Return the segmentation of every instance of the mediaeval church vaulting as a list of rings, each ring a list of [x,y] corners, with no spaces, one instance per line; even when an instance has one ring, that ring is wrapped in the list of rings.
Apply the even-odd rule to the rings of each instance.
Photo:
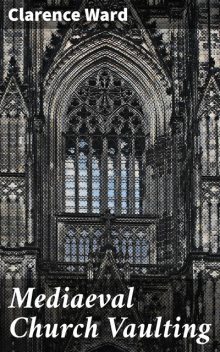
[[[0,74],[0,272],[2,285],[0,294],[1,350],[5,352],[85,352],[89,351],[122,352],[203,352],[220,352],[220,86],[220,4],[214,1],[179,1],[155,0],[119,1],[97,0],[92,1],[52,0],[43,1],[3,0],[0,5],[4,20],[1,29]],[[15,309],[7,313],[5,308],[10,304],[10,291],[18,285],[24,292],[29,287],[36,287],[36,293],[51,295],[57,286],[65,293],[66,286],[75,294],[107,293],[128,295],[128,287],[134,287],[135,307],[131,310],[93,309],[89,312],[102,329],[98,339],[76,339],[69,335],[66,339],[14,339],[9,335],[10,323],[17,315],[32,316],[31,312]],[[196,344],[193,339],[125,339],[119,335],[116,339],[112,338],[105,323],[107,316],[128,317],[128,321],[138,324],[155,322],[156,316],[173,322],[178,315],[183,323],[212,323],[209,342],[204,346]],[[128,22],[90,22],[82,15],[79,22],[9,22],[7,14],[11,7],[33,10],[79,10],[82,14],[85,8],[96,8],[119,11],[128,8]],[[35,314],[40,324],[64,323],[80,324],[88,314],[86,309],[76,312],[70,309],[39,309]]]

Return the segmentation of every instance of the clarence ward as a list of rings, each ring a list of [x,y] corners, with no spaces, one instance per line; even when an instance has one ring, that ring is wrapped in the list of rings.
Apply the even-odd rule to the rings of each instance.
[[[44,11],[40,10],[32,11],[27,11],[23,8],[11,8],[8,13],[8,17],[10,21],[14,22],[18,21],[25,22],[38,22],[42,20],[46,22],[54,21],[52,22],[61,21],[69,22],[71,21],[75,22],[80,21],[82,14],[78,11]],[[92,9],[85,8],[84,13],[87,22],[96,22],[100,21],[103,22],[111,22],[115,21],[128,22],[128,8],[124,8],[123,10],[119,11],[101,11],[98,7],[97,9],[91,8]]]

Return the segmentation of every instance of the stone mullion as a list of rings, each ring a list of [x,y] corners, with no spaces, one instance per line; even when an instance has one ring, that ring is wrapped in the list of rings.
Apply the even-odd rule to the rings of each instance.
[[[199,199],[200,203],[199,210],[199,234],[200,244],[200,248],[202,251],[203,242],[202,235],[203,237],[202,218],[202,212],[203,208],[202,210],[203,205],[202,194],[202,185],[201,180],[199,184],[200,190],[200,195]],[[201,171],[200,173],[200,180],[201,178]]]
[[[169,183],[168,182],[169,175],[168,174],[168,160],[169,150],[168,146],[169,140],[165,145],[164,156],[163,154],[164,162],[164,171],[161,177],[161,192],[163,196],[162,201],[163,216],[165,217],[166,225],[166,241],[167,251],[168,253],[168,248],[172,247],[172,232],[171,227],[172,229],[172,223],[169,217],[169,206],[168,201],[169,203],[168,194],[169,192],[168,187]],[[177,230],[178,236],[181,237],[180,230],[180,226],[181,218],[179,214],[178,222],[179,222]],[[170,254],[168,254],[168,257],[167,261],[168,263],[172,262],[172,258]],[[181,209],[180,198],[179,194],[178,197],[178,209]],[[177,143],[177,148],[179,147]]]
[[[65,149],[64,136],[60,127],[59,123],[56,124],[55,133],[56,147],[55,154],[56,152],[55,165],[55,178],[56,186],[55,199],[55,203],[56,213],[59,214],[64,210],[63,204],[63,200],[65,197],[65,183],[64,179],[65,171]]]
[[[17,138],[16,131],[16,118],[14,117],[12,118],[11,116],[10,121],[10,137],[9,141],[10,149],[10,168],[9,172],[16,172],[16,167],[15,169],[16,163],[17,154],[16,147],[16,136]]]
[[[17,196],[16,201],[16,219],[15,223],[16,229],[16,235],[15,233],[16,239],[16,246],[22,246],[24,238],[23,233],[24,235],[24,227],[22,221],[22,211],[23,209],[21,203],[21,197],[23,196]]]
[[[118,138],[117,143],[117,147],[116,162],[115,160],[116,166],[116,170],[117,174],[115,179],[116,185],[115,187],[116,191],[116,195],[115,200],[116,204],[115,207],[115,211],[117,214],[121,214],[121,139]]]
[[[16,246],[20,246],[22,241],[22,233],[20,225],[19,227],[20,223],[20,212],[21,208],[19,202],[20,198],[21,197],[17,196],[15,202],[16,206],[15,219],[15,227],[17,231],[15,233],[15,240]],[[19,235],[19,239],[18,237]],[[20,242],[19,240],[20,238]]]
[[[132,240],[132,249],[133,247],[132,256],[132,264],[135,264],[136,262],[137,245],[139,238],[138,240],[137,236],[134,236]]]
[[[213,283],[211,279],[209,278],[206,279],[205,290],[205,322],[209,324],[214,322],[212,321],[213,319]],[[210,336],[211,338],[213,337],[213,333],[212,328],[210,332]]]
[[[201,237],[201,188],[200,177],[199,166],[198,162],[196,162],[196,166],[194,179],[195,199],[196,216],[195,223],[195,232],[194,245],[197,250],[202,248]]]
[[[101,188],[102,192],[101,197],[101,211],[104,212],[108,207],[108,172],[106,172],[108,169],[108,141],[106,136],[104,136],[103,141],[103,152],[101,158]]]
[[[9,151],[10,153],[9,142],[9,135],[10,123],[9,119],[6,114],[4,118],[5,120],[5,132],[4,132],[4,128],[1,129],[2,130],[2,134],[4,133],[6,135],[7,133],[7,138],[4,138],[4,144],[3,149],[5,150],[4,157],[4,163],[3,163],[5,167],[3,171],[6,172],[4,171],[8,172],[9,170],[9,160],[10,156]],[[4,127],[4,125],[2,126]]]
[[[6,67],[4,67],[4,30],[5,18],[4,18],[1,23],[0,38],[0,60],[1,64],[0,71],[0,81],[2,85],[3,79],[3,72]],[[0,8],[1,13],[3,14],[4,12],[4,1],[1,1]]]
[[[95,237],[95,235],[91,234],[91,231],[88,231],[88,238],[89,242],[88,253],[88,260],[91,260],[91,254],[92,254],[94,250],[94,246],[93,244]]]
[[[200,135],[196,132],[194,146],[195,151],[194,164],[194,174],[193,178],[194,188],[194,196],[195,218],[195,234],[193,244],[196,249],[199,250],[202,248],[201,237],[201,174],[200,176],[201,168],[201,161],[200,146],[201,144]]]
[[[168,162],[169,154],[169,139],[167,143],[166,141],[166,148],[164,156],[165,157],[164,164],[164,187],[165,185],[164,194],[164,198],[165,196],[164,203],[164,208],[167,215],[168,217],[169,215],[169,187],[169,175],[168,171],[169,165],[168,166],[169,160]],[[172,242],[171,236],[171,233],[169,233],[169,236]]]
[[[175,148],[177,149],[176,152],[176,164],[177,168],[176,173],[177,177],[176,184],[177,195],[175,192],[175,199],[177,196],[177,205],[179,210],[181,210],[183,205],[181,197],[181,181],[180,183],[181,177],[181,170],[182,166],[180,161],[179,158],[180,149],[182,141],[181,139],[182,135],[181,136],[182,126],[178,124],[178,129],[176,143],[177,143]],[[181,221],[181,212],[177,211],[176,218],[177,222],[175,231],[177,231],[176,254],[176,263],[178,260],[179,255],[178,253],[179,247],[181,242],[183,244],[181,252],[183,250],[184,246],[184,242],[188,241],[183,237],[182,238],[183,234],[181,231],[181,225],[180,227]],[[193,231],[190,227],[191,238],[190,239],[190,243],[192,247],[192,240],[194,229]],[[188,253],[184,253],[182,257],[184,261],[187,254]],[[189,199],[186,201],[189,202]],[[184,238],[184,240],[181,239]]]
[[[32,77],[34,88],[34,107],[36,115],[41,113],[41,104],[37,102],[39,101],[40,103],[41,88],[43,77],[42,79],[42,74],[39,74],[39,72],[42,72],[42,60],[44,52],[43,47],[44,47],[43,42],[44,44],[44,29],[43,20],[41,19],[40,21],[31,23],[31,28],[30,43],[32,50],[32,59],[33,63],[32,64],[33,68],[32,72]]]
[[[151,214],[151,213],[153,209],[151,207],[151,200],[150,196],[151,194],[151,186],[152,182],[153,182],[151,173],[152,167],[153,166],[149,165],[150,164],[146,165],[146,172],[145,170],[146,176],[146,181],[145,186],[146,190],[145,193],[146,201],[145,199],[144,213],[147,214]]]
[[[219,123],[219,119],[220,121],[218,114],[216,117],[215,124],[216,122],[215,126],[215,130],[216,144],[216,173],[217,177],[219,175],[220,161],[219,146],[220,148],[219,137],[220,132]]]
[[[209,175],[210,171],[210,128],[209,124],[210,122],[210,118],[208,115],[206,118],[207,137],[206,141],[207,145],[206,143],[207,153],[207,175]]]
[[[97,155],[98,162],[99,174],[99,197],[98,195],[99,205],[98,211],[100,214],[101,210],[101,198],[102,194],[101,181],[101,153]]]
[[[215,312],[220,312],[220,281],[219,277],[216,281],[215,288]],[[215,318],[215,336],[218,341],[219,344],[220,342],[220,314],[214,314]]]
[[[216,118],[216,157],[217,161],[216,159],[217,166],[216,164],[217,171],[217,175],[219,175],[220,173],[220,140],[219,142],[220,134],[220,116],[219,114]]]
[[[147,193],[147,191],[146,189],[148,180],[147,179],[147,172],[146,174],[147,166],[147,160],[146,156],[148,147],[148,140],[145,135],[145,140],[144,149],[142,155],[142,161],[140,173],[141,187],[140,191],[141,201],[141,212],[144,216],[147,212],[146,209],[146,205],[148,201],[146,197]],[[149,176],[149,186],[150,184],[150,174]],[[149,169],[150,171],[150,166]]]
[[[151,174],[152,166],[149,159],[147,155],[150,151],[150,145],[148,137],[146,137],[145,142],[145,149],[143,157],[144,157],[145,161],[146,168],[144,168],[145,180],[145,201],[144,205],[143,210],[145,214],[149,214],[152,212],[150,196],[151,192],[151,182],[152,184]]]
[[[19,151],[20,155],[19,158],[19,162],[21,166],[20,169],[22,172],[25,171],[25,167],[27,158],[27,147],[26,149],[27,141],[27,136],[26,138],[27,130],[27,118],[26,116],[22,116],[21,124],[20,133],[22,137],[22,141],[23,145],[20,146]]]
[[[19,244],[20,246],[24,245],[26,239],[25,234],[25,228],[26,230],[25,223],[25,219],[23,215],[24,215],[25,209],[23,205],[23,195],[19,196],[17,208],[18,216],[19,216],[18,218],[17,233],[19,237]]]
[[[173,102],[175,105],[175,110],[178,115],[179,111],[179,105],[180,95],[181,81],[180,77],[183,69],[180,64],[180,53],[182,53],[183,37],[183,33],[180,28],[183,28],[183,24],[181,19],[180,18],[180,10],[176,8],[172,8],[174,9],[171,9],[171,22],[170,26],[171,32],[171,59],[173,64],[172,66],[172,70],[173,92]]]
[[[11,172],[11,151],[12,153],[11,148],[10,142],[11,140],[11,125],[10,118],[8,118],[8,130],[7,132],[8,136],[7,147],[6,151],[8,154],[8,164],[7,171],[10,172]]]
[[[81,262],[78,260],[80,259],[79,256],[79,244],[80,242],[78,237],[76,237],[76,263],[77,263]]]
[[[1,238],[5,239],[4,240],[4,245],[8,245],[8,226],[8,200],[6,196],[5,196],[1,198],[1,228],[0,230],[1,234]]]
[[[4,162],[2,162],[3,160],[3,155],[2,151],[4,150],[3,140],[4,140],[3,136],[3,132],[4,134],[5,132],[3,121],[3,117],[1,115],[0,118],[0,152],[1,150],[0,157],[0,172],[4,170],[2,170],[3,168]]]
[[[213,117],[211,117],[210,120],[210,135],[209,142],[211,142],[210,145],[210,174],[211,176],[215,176],[216,174],[217,156],[216,149],[217,151],[216,145],[217,147],[216,140],[216,134],[215,136],[216,128],[216,119]]]
[[[220,253],[220,203],[218,203],[217,206],[217,227],[218,243],[218,253]]]
[[[218,174],[218,134],[217,136],[218,130],[218,121],[216,117],[214,117],[213,120],[212,137],[213,137],[214,145],[214,147],[212,144],[212,148],[214,152],[215,157],[213,167],[212,166],[213,172],[213,176],[219,175]]]
[[[219,314],[216,314],[216,277],[213,277],[211,274],[210,277],[211,275],[212,287],[212,298],[211,296],[212,300],[212,319],[211,323],[213,327],[212,335],[213,341],[215,341],[216,335],[215,316]],[[210,297],[209,298],[210,300]]]
[[[211,210],[211,225],[210,240],[211,253],[216,253],[218,248],[218,202],[216,198],[213,198],[211,202],[212,207]]]
[[[140,212],[141,214],[145,214],[146,192],[146,186],[147,182],[146,175],[147,166],[146,163],[146,159],[145,154],[146,156],[146,151],[144,147],[144,151],[142,154],[141,158],[141,162],[140,175],[139,173],[140,179]]]
[[[202,210],[202,226],[203,235],[202,237],[203,239],[202,246],[204,252],[206,248],[207,249],[208,249],[209,235],[208,217],[208,202],[206,199],[203,203]]]
[[[49,178],[53,171],[53,163],[49,161],[50,148],[47,153],[49,154],[45,153],[46,148],[49,148],[48,141],[46,141],[45,128],[41,119],[36,118],[34,122],[35,127],[35,132],[33,136],[33,145],[36,151],[35,150],[35,160],[39,160],[35,164],[33,161],[33,176],[34,178],[33,183],[36,189],[38,189],[37,195],[35,201],[34,199],[33,207],[40,207],[35,213],[35,221],[37,226],[34,232],[36,235],[36,241],[38,242],[43,234],[49,233],[52,234],[54,233],[54,227],[52,227],[50,209],[53,209],[53,201],[50,196],[53,188],[53,180]],[[44,237],[43,241],[39,243],[41,243],[41,248],[44,258],[48,258],[50,260],[54,252],[51,248],[51,236],[48,235]],[[33,240],[33,235],[29,234],[29,241]],[[42,182],[42,173],[44,176],[44,182]],[[48,191],[48,197],[46,196]],[[48,169],[48,164],[50,166]]]
[[[168,196],[167,194],[168,198],[168,212],[169,216],[172,216],[172,212],[173,196],[173,191],[172,174],[172,165],[171,167],[168,164],[167,177],[167,178]],[[172,150],[171,153],[172,155]],[[169,170],[169,166],[170,168]],[[171,157],[172,159],[172,156]]]
[[[18,147],[18,132],[17,128],[18,122],[17,117],[14,117],[12,121],[12,126],[11,133],[12,131],[11,139],[12,137],[11,141],[13,141],[12,153],[12,166],[13,172],[18,172],[17,167]]]
[[[207,139],[207,124],[206,117],[202,117],[200,124],[200,145],[202,152],[202,175],[207,175],[207,151],[206,147]]]
[[[198,197],[197,201],[199,206],[198,209],[199,214],[198,215],[198,223],[199,229],[198,227],[199,235],[199,247],[201,251],[202,249],[202,180],[201,182],[202,174],[202,161],[201,142],[201,133],[199,133],[198,143],[197,150],[199,157],[198,163],[197,180],[198,193]]]
[[[30,122],[29,122],[27,134],[27,160],[26,169],[27,175],[26,182],[26,197],[27,201],[26,214],[27,221],[26,222],[26,242],[29,243],[33,242],[33,191],[34,187],[33,176],[33,158],[32,143],[32,139],[33,135],[32,135]]]
[[[8,244],[7,246],[11,247],[12,240],[11,235],[12,237],[11,224],[11,217],[10,219],[11,209],[10,205],[11,203],[9,196],[7,199],[7,225],[8,231],[7,235],[8,239]]]
[[[28,242],[28,238],[27,227],[26,228],[28,219],[26,217],[26,197],[22,198],[22,209],[23,207],[22,221],[24,228],[24,238],[26,244]],[[32,228],[29,230],[31,230],[30,237],[31,238],[31,242],[35,241],[34,240],[33,235]]]
[[[2,226],[2,210],[3,198],[1,194],[0,201],[0,248],[2,245],[2,229],[3,231]]]
[[[67,239],[68,231],[68,227],[64,224],[59,224],[58,227],[58,245],[60,249],[58,252],[58,256],[57,257],[58,261],[65,261],[65,242]],[[72,241],[71,244],[70,246],[72,246]]]
[[[174,225],[172,237],[172,242],[175,256],[174,258],[174,262],[177,266],[179,259],[177,255],[178,242],[177,233],[177,225],[178,227],[177,220],[177,200],[176,196],[178,191],[177,180],[177,169],[178,165],[177,156],[177,152],[175,147],[177,142],[176,129],[174,124],[173,126],[173,133],[171,150],[172,156],[172,163],[173,167],[171,176],[172,178],[173,192],[174,196],[173,199],[173,210],[172,208],[173,219]],[[189,247],[188,243],[187,242],[187,247]]]
[[[17,244],[17,230],[16,232],[17,226],[17,197],[16,199],[12,199],[10,202],[10,227],[11,241],[11,245],[16,246]]]
[[[132,136],[131,145],[131,153],[129,153],[129,160],[128,179],[128,191],[127,195],[128,207],[128,212],[132,214],[133,213],[135,213],[135,143],[134,136]]]
[[[77,214],[79,211],[79,138],[77,135],[76,140],[76,152],[75,161],[76,159],[75,168],[75,210]]]
[[[213,208],[211,200],[210,200],[208,204],[208,220],[209,236],[209,241],[208,246],[209,248],[209,252],[212,252],[212,242],[211,244],[212,236],[212,210]]]
[[[93,199],[92,192],[92,188],[93,183],[92,174],[92,138],[93,137],[89,136],[89,142],[88,140],[89,149],[87,162],[88,164],[88,193],[87,197],[88,205],[88,212],[91,213],[92,211],[92,197]]]
[[[61,134],[61,143],[62,147],[61,154],[62,152],[61,164],[62,166],[60,170],[60,183],[61,195],[57,195],[61,197],[61,201],[59,206],[59,200],[58,202],[58,206],[59,212],[66,212],[67,207],[66,206],[66,198],[67,200],[66,193],[66,160],[67,156],[66,151],[66,139],[64,134],[65,133]],[[75,203],[75,198],[74,201]],[[73,161],[74,163],[74,160]]]
[[[19,117],[18,115],[15,119],[15,143],[16,149],[14,155],[15,153],[15,159],[16,157],[15,164],[15,171],[18,172],[19,172],[19,126],[20,120],[19,122]]]
[[[51,149],[50,166],[50,175],[51,191],[50,196],[51,204],[50,202],[51,207],[50,218],[50,245],[48,249],[51,253],[51,260],[53,261],[57,260],[57,254],[58,250],[57,241],[57,236],[52,235],[57,232],[56,219],[56,215],[58,211],[57,204],[58,206],[59,200],[58,202],[59,196],[59,189],[58,180],[59,170],[60,164],[58,167],[58,154],[60,151],[61,146],[60,145],[60,141],[58,138],[58,126],[56,122],[53,129],[52,136],[55,142]],[[41,155],[45,149],[44,144],[44,129],[43,127],[41,138]]]
[[[13,231],[11,230],[13,230],[11,218],[12,209],[11,204],[11,200],[8,196],[8,201],[7,203],[8,207],[7,207],[8,209],[7,214],[8,212],[7,216],[8,220],[8,233],[9,245],[11,248],[13,241],[13,235],[12,237]]]
[[[27,155],[23,155],[26,153],[24,152],[22,144],[20,147],[19,142],[19,137],[25,138],[23,139],[25,140],[21,142],[26,144],[24,128],[25,122],[26,121],[25,118],[21,116],[20,119],[20,124],[18,120],[18,161],[17,168],[19,173],[19,171],[23,172],[24,171],[25,157]]]

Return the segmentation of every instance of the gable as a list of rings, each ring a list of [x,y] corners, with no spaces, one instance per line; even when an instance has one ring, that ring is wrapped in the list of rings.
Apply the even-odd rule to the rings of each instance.
[[[9,80],[7,86],[0,103],[0,113],[6,112],[10,112],[10,116],[14,116],[18,115],[23,114],[27,116],[28,115],[28,111],[27,106],[16,79],[13,75]]]
[[[80,22],[74,22],[70,25],[67,24],[63,25],[59,24],[59,28],[56,32],[52,34],[51,41],[46,50],[44,58],[44,74],[48,71],[49,67],[59,61],[71,47],[77,47],[83,44],[88,45],[88,41],[98,38],[103,38],[115,36],[121,39],[121,40],[129,42],[130,47],[132,42],[136,46],[137,46],[149,56],[151,56],[165,74],[169,77],[167,66],[161,58],[158,48],[156,47],[151,33],[149,29],[146,29],[139,16],[129,0],[118,1],[103,1],[99,0],[91,1],[87,0],[83,2],[80,10],[81,14]],[[124,7],[128,9],[128,21],[124,22],[117,19],[113,22],[101,21],[87,21],[85,14],[85,9],[92,9],[99,9],[102,11],[123,11]],[[75,50],[80,50],[79,48]]]
[[[209,79],[201,100],[199,105],[198,112],[198,116],[200,116],[204,114],[204,113],[211,114],[211,113],[216,115],[220,110],[220,90],[217,82],[215,76],[212,75]]]

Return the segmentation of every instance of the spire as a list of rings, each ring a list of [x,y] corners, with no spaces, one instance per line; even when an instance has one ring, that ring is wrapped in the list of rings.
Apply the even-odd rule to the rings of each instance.
[[[10,65],[6,82],[6,87],[3,95],[0,101],[0,112],[8,112],[11,114],[15,114],[19,112],[20,115],[28,116],[29,115],[27,106],[21,87],[20,83],[21,83],[17,74],[18,70],[16,63],[16,62],[13,57],[10,61]]]
[[[218,72],[213,72],[215,71],[211,72],[208,78],[202,94],[198,109],[198,116],[202,115],[205,112],[214,112],[217,116],[219,109],[219,105],[220,89],[218,79]]]

